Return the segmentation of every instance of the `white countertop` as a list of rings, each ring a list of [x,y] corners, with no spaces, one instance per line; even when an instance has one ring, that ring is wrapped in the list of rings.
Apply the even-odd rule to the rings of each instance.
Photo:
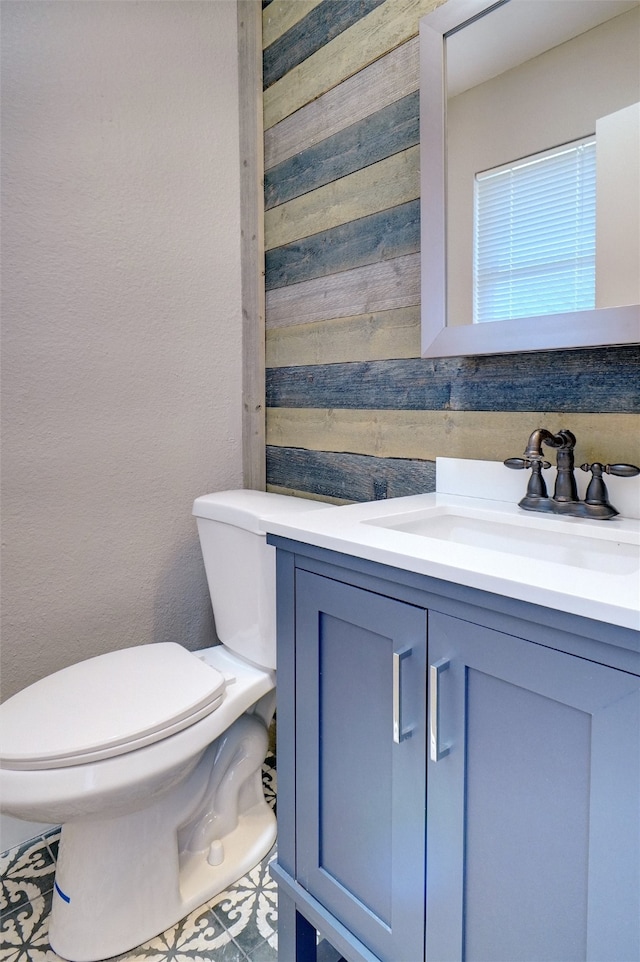
[[[268,532],[327,549],[547,607],[640,631],[640,519],[627,516],[640,508],[640,479],[606,478],[611,501],[622,513],[610,521],[597,521],[524,511],[516,504],[525,492],[529,472],[507,470],[501,463],[448,459],[437,459],[437,493],[340,506],[296,514],[287,520],[264,521]],[[487,522],[508,525],[511,532],[517,532],[510,550],[486,547],[485,543],[471,544],[397,530],[390,526],[423,514],[479,514]],[[551,490],[553,478],[551,470],[544,475]],[[616,551],[625,552],[619,564]]]

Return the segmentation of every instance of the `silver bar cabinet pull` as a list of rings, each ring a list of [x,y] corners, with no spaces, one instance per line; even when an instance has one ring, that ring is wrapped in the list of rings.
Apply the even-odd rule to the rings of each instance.
[[[401,662],[412,654],[412,647],[406,647],[398,651],[393,651],[393,683],[392,690],[393,712],[393,739],[394,743],[398,744],[406,738],[410,736],[412,728],[402,729],[402,697],[401,674]]]
[[[450,662],[445,658],[429,666],[429,692],[430,754],[431,761],[437,762],[450,753],[450,746],[441,746],[439,742],[439,687],[441,674],[450,667]]]

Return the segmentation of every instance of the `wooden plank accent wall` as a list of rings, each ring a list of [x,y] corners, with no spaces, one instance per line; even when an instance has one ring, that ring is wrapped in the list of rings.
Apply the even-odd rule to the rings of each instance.
[[[572,429],[578,438],[577,459],[640,462],[640,350],[636,347],[534,353],[508,356],[427,360],[420,358],[420,286],[418,142],[418,27],[420,18],[442,0],[273,0],[263,10],[265,215],[267,487],[337,501],[390,497],[434,489],[436,456],[500,459],[521,454],[529,433],[538,426]]]
[[[394,206],[382,211],[312,235],[306,238],[267,252],[265,262],[267,288],[273,289],[289,286],[316,277],[328,275],[419,251],[420,215],[418,200]]]
[[[366,314],[375,311],[387,311],[419,304],[420,292],[420,257],[416,253],[302,282],[266,292],[266,319],[267,329],[336,318],[346,315]]]
[[[415,91],[344,130],[324,139],[322,143],[312,146],[285,160],[267,172],[265,178],[265,197],[267,210],[291,199],[392,155],[419,143],[419,95]]]
[[[296,112],[265,131],[265,164],[268,169],[324,140],[330,136],[384,108],[418,89],[419,67],[418,37],[414,37],[405,44],[352,76],[335,88],[331,89]]]
[[[316,7],[323,0],[298,0],[294,3],[289,0],[272,0],[267,3],[263,2],[263,12],[262,43],[264,48],[268,47],[281,36],[293,27]]]
[[[317,5],[301,20],[291,26],[289,30],[271,43],[265,50],[263,61],[263,80],[265,88],[268,88],[324,46],[382,3],[382,0],[333,0],[330,4],[323,3]]]
[[[264,101],[265,129],[269,128],[333,87],[339,84],[417,34],[419,19],[439,4],[440,0],[386,0],[383,4],[327,43],[265,90]],[[335,0],[322,0],[330,9]],[[358,5],[358,0],[345,0],[354,5]]]
[[[279,408],[271,410],[266,443],[272,447],[286,447],[289,440],[294,437],[299,448],[321,452],[365,454],[386,459],[403,458],[433,461],[444,452],[451,457],[486,459],[488,413],[471,411],[320,409]],[[621,438],[626,439],[625,455],[631,463],[640,464],[640,433],[637,429],[637,415],[629,414],[584,414],[571,412],[571,426],[578,439],[575,453],[577,463],[601,461],[614,463],[619,453]],[[556,432],[566,427],[567,414],[547,409],[535,412],[491,412],[489,422],[493,430],[491,445],[492,457],[499,460],[522,455],[524,438],[528,437],[532,420]]]
[[[537,355],[521,354],[459,358],[393,360],[323,365],[304,365],[270,370],[267,381],[267,403],[269,407],[370,408],[399,410],[516,411],[563,410],[570,406],[570,411],[614,413],[619,410],[640,414],[640,394],[638,382],[637,347],[626,348],[551,352]]]
[[[414,459],[387,459],[362,455],[319,452],[297,448],[273,447],[267,446],[267,470],[271,485],[288,488],[293,491],[310,491],[340,501],[366,501],[419,493],[433,489],[435,485],[435,463]]]
[[[420,309],[417,305],[309,323],[276,328],[267,332],[266,351],[266,365],[270,368],[294,365],[302,360],[310,364],[325,364],[341,362],[357,356],[363,361],[390,358],[414,358],[420,353]]]
[[[265,241],[267,250],[289,243],[300,237],[305,237],[380,211],[387,210],[417,198],[419,194],[419,147],[415,146],[293,199],[284,204],[265,212]]]

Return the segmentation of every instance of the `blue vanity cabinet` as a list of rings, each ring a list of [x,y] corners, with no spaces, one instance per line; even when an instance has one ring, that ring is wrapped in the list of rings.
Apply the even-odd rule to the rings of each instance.
[[[425,676],[426,668],[427,612],[423,609],[309,572],[299,571],[296,578],[296,731],[297,881],[381,960],[421,959],[424,951],[425,794],[426,706]]]
[[[634,962],[640,958],[640,648],[638,634],[298,543],[272,537],[278,549],[278,857],[272,871],[279,884],[279,950],[285,962],[322,962],[315,940],[318,932],[349,962]]]
[[[640,958],[640,677],[438,612],[429,613],[430,710],[439,743],[430,746],[428,773],[426,935],[427,959],[448,962],[465,959],[498,962],[572,962],[578,960],[621,962]]]

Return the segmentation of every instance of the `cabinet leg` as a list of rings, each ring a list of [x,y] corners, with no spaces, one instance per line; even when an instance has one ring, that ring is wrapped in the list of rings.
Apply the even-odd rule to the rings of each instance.
[[[280,890],[278,896],[278,956],[287,962],[317,962],[316,935],[316,929],[297,910],[294,902]]]

